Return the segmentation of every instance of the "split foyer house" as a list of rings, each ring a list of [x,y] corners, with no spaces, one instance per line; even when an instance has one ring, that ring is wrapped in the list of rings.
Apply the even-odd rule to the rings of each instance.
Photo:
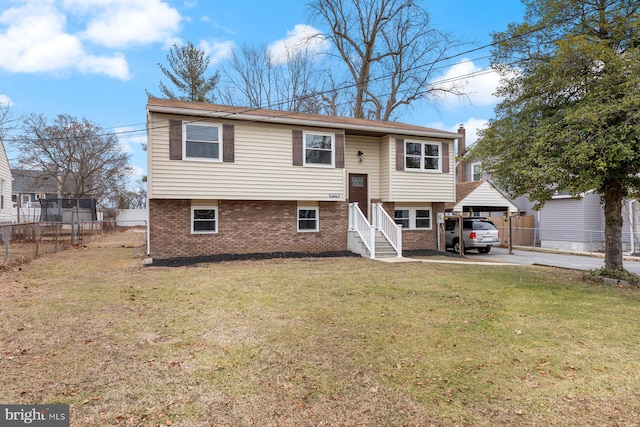
[[[149,98],[147,108],[148,154],[149,255],[153,260],[217,255],[285,252],[314,253],[351,251],[367,256],[401,256],[403,251],[444,247],[438,224],[447,203],[455,201],[455,185],[453,146],[458,134],[424,127],[392,122],[385,122]]]

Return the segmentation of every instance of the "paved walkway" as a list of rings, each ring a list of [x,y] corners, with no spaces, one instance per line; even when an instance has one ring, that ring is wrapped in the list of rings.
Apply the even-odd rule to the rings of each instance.
[[[475,251],[466,253],[464,259],[436,260],[426,258],[422,259],[414,258],[391,258],[379,259],[382,261],[391,263],[404,262],[428,262],[466,264],[499,265],[539,265],[573,269],[580,270],[595,270],[604,267],[604,258],[601,256],[585,254],[564,253],[515,249],[511,255],[506,248],[492,247],[490,254],[479,254]],[[640,274],[640,258],[629,257],[625,257],[623,264],[624,268],[633,273]]]

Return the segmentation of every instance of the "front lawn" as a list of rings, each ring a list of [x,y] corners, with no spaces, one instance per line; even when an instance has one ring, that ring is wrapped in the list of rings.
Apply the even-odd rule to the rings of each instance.
[[[389,264],[358,258],[240,261],[182,267],[143,267],[140,249],[144,236],[138,233],[117,233],[85,247],[50,255],[19,269],[0,273],[0,403],[70,403],[72,426],[437,426],[640,425],[640,290],[601,286],[583,281],[582,273],[548,268],[421,263]]]

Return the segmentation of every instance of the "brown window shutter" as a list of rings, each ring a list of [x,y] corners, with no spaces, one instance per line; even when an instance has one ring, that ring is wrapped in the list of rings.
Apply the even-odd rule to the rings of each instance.
[[[340,133],[335,135],[335,168],[344,168],[345,164],[345,135]]]
[[[223,162],[234,162],[234,125],[228,124],[223,124]]]
[[[292,140],[293,162],[293,166],[303,166],[303,149],[302,130],[292,130]]]
[[[404,170],[405,160],[405,148],[404,139],[400,138],[396,138],[396,170],[398,171],[402,171]]]
[[[170,152],[169,154],[170,160],[182,160],[182,120],[169,120],[169,136]]]
[[[449,158],[449,143],[447,142],[443,142],[442,145],[442,173],[449,173],[450,171]]]

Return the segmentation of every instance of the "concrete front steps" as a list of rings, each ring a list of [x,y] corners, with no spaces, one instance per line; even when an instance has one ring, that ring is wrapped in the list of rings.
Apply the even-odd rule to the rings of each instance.
[[[379,230],[375,230],[375,258],[386,258],[397,257],[398,255],[394,248],[393,248],[389,242]],[[356,231],[349,231],[349,250],[359,254],[364,257],[370,257],[370,254],[359,235]]]

